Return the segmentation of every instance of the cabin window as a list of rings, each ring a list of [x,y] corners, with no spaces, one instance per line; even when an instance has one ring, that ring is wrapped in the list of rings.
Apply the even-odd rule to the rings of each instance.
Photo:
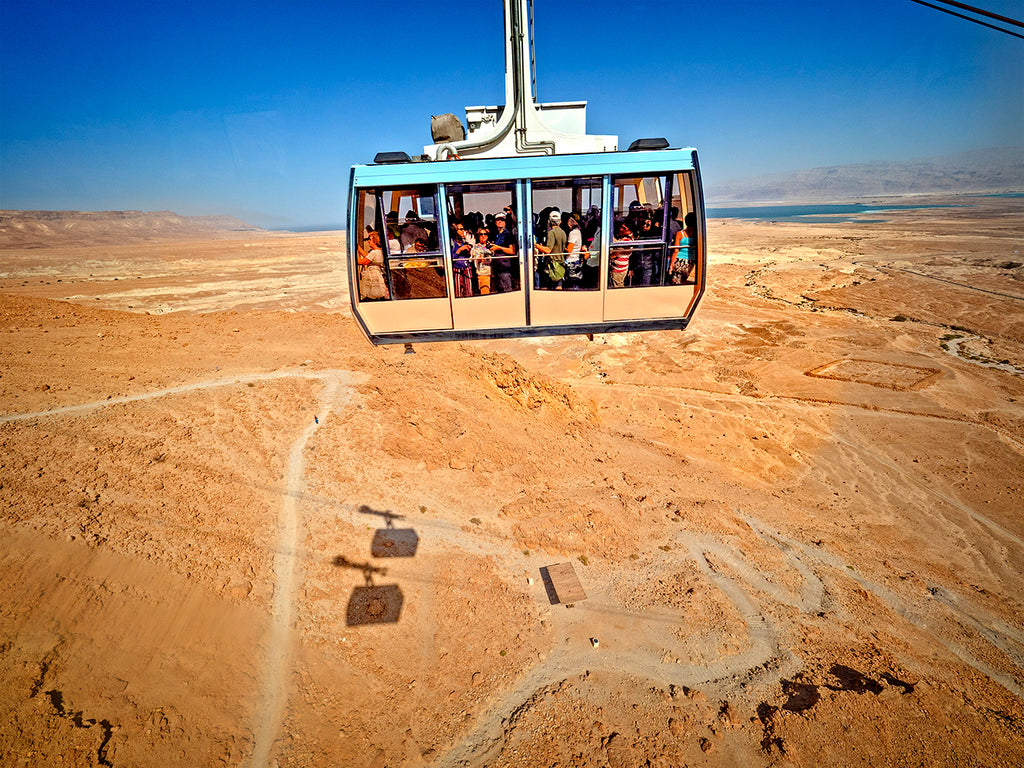
[[[483,184],[446,184],[449,228],[448,248],[452,261],[455,298],[521,291],[521,273],[519,255],[518,219],[515,211],[514,184],[509,181]]]
[[[551,180],[536,180],[532,182],[532,203],[533,218],[531,235],[534,247],[534,286],[540,290],[599,290],[602,177],[576,177]]]
[[[668,202],[671,192],[672,176],[615,177],[612,182],[614,216],[612,245],[610,250],[608,285],[612,288],[655,286],[672,284],[671,265],[671,247],[682,225],[671,217]]]
[[[378,208],[377,221],[383,221],[386,234],[385,243],[388,273],[392,299],[441,298],[447,296],[443,262],[439,248],[437,212],[437,186],[430,185],[421,187],[382,190],[377,195]]]
[[[371,190],[359,190],[356,202],[356,227],[352,235],[358,239],[355,244],[356,256],[356,289],[360,301],[383,301],[392,298],[387,273],[382,222],[375,192]]]
[[[669,223],[675,221],[668,239],[669,263],[668,279],[671,284],[697,284],[700,280],[698,258],[700,233],[698,229],[694,189],[694,176],[692,172],[682,172],[672,176],[671,203],[669,213]]]

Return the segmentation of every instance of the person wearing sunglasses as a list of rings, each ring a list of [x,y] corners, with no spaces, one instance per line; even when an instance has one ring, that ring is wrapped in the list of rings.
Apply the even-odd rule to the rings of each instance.
[[[466,240],[466,232],[462,224],[455,224],[455,231],[452,240],[452,261],[455,293],[455,297],[464,297],[472,295],[472,270],[470,260],[472,245]]]

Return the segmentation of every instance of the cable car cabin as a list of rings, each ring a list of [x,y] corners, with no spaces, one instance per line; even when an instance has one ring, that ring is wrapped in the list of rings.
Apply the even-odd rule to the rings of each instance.
[[[706,258],[704,209],[696,151],[690,148],[652,151],[535,156],[368,165],[352,167],[348,219],[348,258],[351,299],[355,317],[372,343],[380,344],[676,329],[686,328],[704,291]]]

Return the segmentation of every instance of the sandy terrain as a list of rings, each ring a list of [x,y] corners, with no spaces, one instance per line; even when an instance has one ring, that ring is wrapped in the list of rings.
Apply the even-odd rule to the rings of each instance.
[[[825,766],[1019,766],[1024,760],[1024,219],[1019,200],[976,199],[973,207],[893,214],[889,223],[817,225],[712,222],[710,288],[688,332],[419,346],[415,355],[367,344],[348,313],[342,235],[245,233],[199,239],[11,241],[0,255],[0,760],[3,766]],[[543,568],[571,562],[587,597],[569,606],[552,602]]]

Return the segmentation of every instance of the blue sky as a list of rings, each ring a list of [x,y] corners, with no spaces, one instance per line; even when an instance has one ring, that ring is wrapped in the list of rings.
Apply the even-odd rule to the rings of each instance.
[[[502,5],[500,0],[371,3],[192,0],[0,0],[0,209],[170,209],[184,214],[228,214],[265,227],[339,225],[343,222],[348,169],[382,150],[420,151],[430,141],[429,116],[503,101]],[[638,136],[666,136],[674,146],[697,146],[706,182],[827,165],[930,156],[990,147],[1024,145],[1024,41],[903,0],[679,3],[535,0],[538,95],[541,101],[588,100],[588,132],[618,134],[622,147]],[[1023,0],[977,0],[984,8],[1015,18],[1024,17]]]

